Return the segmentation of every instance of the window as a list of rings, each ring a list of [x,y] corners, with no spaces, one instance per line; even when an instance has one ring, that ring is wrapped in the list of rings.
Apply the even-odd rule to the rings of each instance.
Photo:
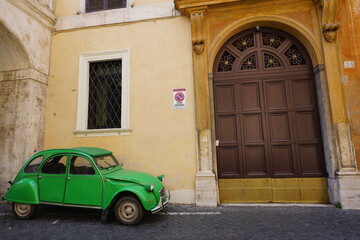
[[[81,137],[89,136],[128,135],[130,130],[129,127],[129,49],[93,53],[81,54],[80,59],[79,79],[78,88],[78,103],[77,126],[75,134]]]
[[[88,129],[98,129],[117,128],[121,128],[121,98],[122,90],[121,92],[122,84],[122,59],[117,60],[90,63],[89,70],[89,92],[88,115]]]
[[[70,169],[70,174],[83,175],[94,175],[95,173],[95,171],[92,165],[89,161],[89,160],[82,157],[74,156],[71,158]]]
[[[114,9],[121,8],[125,8],[126,6],[126,0],[86,0],[86,12],[92,12],[97,11]]]
[[[36,173],[38,170],[39,166],[43,159],[43,156],[39,156],[37,157],[30,162],[26,167],[24,171],[26,173]]]
[[[65,156],[56,156],[45,163],[45,164],[42,168],[41,173],[50,174],[65,174],[66,170],[66,165],[67,157]]]

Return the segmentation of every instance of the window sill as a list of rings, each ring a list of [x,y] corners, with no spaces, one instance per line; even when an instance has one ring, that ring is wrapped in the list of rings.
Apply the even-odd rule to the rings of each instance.
[[[133,130],[131,129],[96,129],[92,130],[76,130],[72,132],[78,137],[90,137],[109,136],[126,136],[131,134],[129,133]]]

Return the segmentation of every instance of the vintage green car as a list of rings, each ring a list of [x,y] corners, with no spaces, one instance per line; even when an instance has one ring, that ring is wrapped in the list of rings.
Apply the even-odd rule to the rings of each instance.
[[[101,148],[79,147],[80,148],[62,149],[54,149],[42,151],[32,156],[23,167],[18,174],[13,182],[9,181],[11,186],[2,198],[13,203],[13,212],[18,219],[29,219],[34,215],[36,205],[41,204],[47,204],[76,207],[94,208],[103,210],[102,218],[106,219],[108,209],[114,209],[115,215],[119,222],[126,225],[133,225],[138,223],[142,218],[145,212],[156,213],[165,207],[169,201],[169,197],[166,193],[163,183],[164,175],[161,175],[156,178],[146,173],[125,169],[119,163],[110,151]]]

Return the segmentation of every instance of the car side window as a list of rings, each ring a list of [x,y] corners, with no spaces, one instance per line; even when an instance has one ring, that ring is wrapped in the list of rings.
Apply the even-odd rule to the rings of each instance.
[[[70,166],[70,174],[83,175],[94,175],[95,173],[95,171],[92,165],[89,161],[88,159],[81,157],[77,156],[73,156],[71,159]]]
[[[26,168],[24,170],[25,173],[36,173],[38,170],[40,164],[43,160],[44,158],[43,156],[39,156],[35,158],[26,166]]]
[[[63,156],[57,156],[51,159],[45,163],[45,164],[42,168],[41,173],[50,174],[65,174],[66,170],[66,166],[67,156],[61,155]]]

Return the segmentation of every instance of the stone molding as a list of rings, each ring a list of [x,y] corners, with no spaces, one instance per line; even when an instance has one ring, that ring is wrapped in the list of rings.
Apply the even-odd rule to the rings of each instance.
[[[335,41],[336,40],[337,32],[340,26],[340,22],[336,22],[336,17],[338,2],[338,0],[314,0],[318,5],[319,9],[321,12],[321,18],[322,30],[324,37],[325,38],[327,42],[331,43]]]
[[[243,0],[175,0],[174,3],[175,1],[176,8],[180,10],[183,14],[185,13],[186,9],[193,8],[202,7],[206,7],[212,5],[222,4],[226,3],[239,2]]]
[[[52,29],[56,21],[56,18],[52,10],[47,5],[43,4],[36,0],[6,0],[10,3],[25,13],[29,16],[34,19],[40,23],[45,27],[50,30]]]
[[[120,23],[124,23],[163,18],[178,16],[179,14],[175,9],[173,2],[166,2],[162,3],[153,4],[110,10],[87,13],[80,12],[76,15],[63,16],[58,17],[55,27],[55,31],[60,31],[69,30],[88,27],[101,26]]]
[[[25,69],[15,70],[10,71],[6,71],[0,72],[0,82],[9,81],[17,81],[26,80],[30,79],[41,83],[43,84],[47,84],[48,78],[49,77],[45,74],[38,71],[33,68],[29,68]]]

